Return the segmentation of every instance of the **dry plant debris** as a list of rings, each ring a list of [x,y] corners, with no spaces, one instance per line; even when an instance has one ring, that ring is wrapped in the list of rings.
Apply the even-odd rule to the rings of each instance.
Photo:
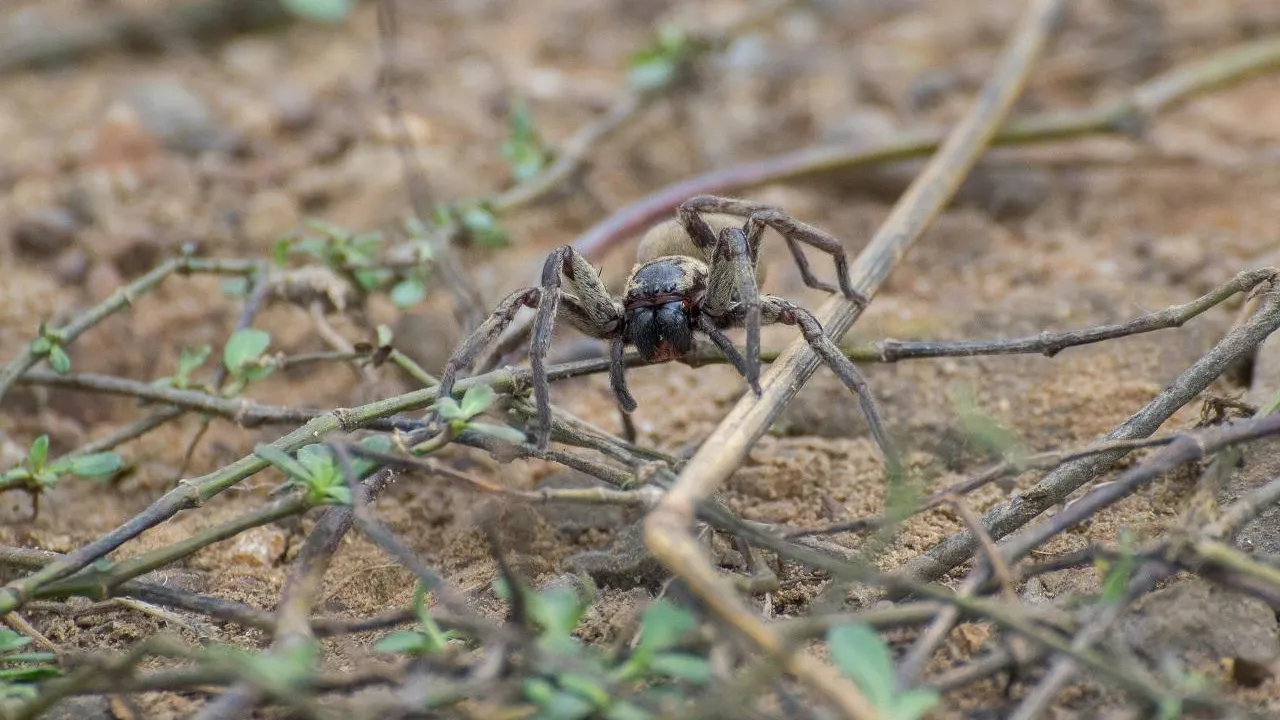
[[[0,195],[0,514],[0,717],[373,717],[668,718],[1268,717],[1280,711],[1280,536],[1274,532],[1280,494],[1277,253],[1280,19],[1268,2],[840,4],[775,1],[665,4],[290,2],[98,3],[63,0],[7,8],[0,49],[4,194]],[[550,332],[556,315],[590,338]]]

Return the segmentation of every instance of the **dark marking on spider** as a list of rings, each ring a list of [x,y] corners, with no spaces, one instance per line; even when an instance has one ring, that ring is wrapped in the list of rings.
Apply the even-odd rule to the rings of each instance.
[[[683,202],[674,218],[649,230],[638,246],[637,259],[621,298],[612,297],[594,268],[573,247],[561,246],[551,253],[544,264],[540,286],[518,290],[502,300],[489,318],[457,349],[446,365],[439,387],[440,396],[451,394],[457,375],[506,329],[522,305],[538,309],[529,353],[537,414],[536,444],[545,450],[551,436],[549,388],[544,362],[557,319],[590,336],[611,341],[610,383],[621,407],[628,413],[637,407],[625,384],[624,347],[630,343],[647,363],[678,359],[693,349],[695,331],[708,335],[759,396],[760,325],[778,323],[799,327],[803,337],[844,384],[858,396],[875,439],[888,454],[889,446],[866,383],[853,363],[842,354],[810,312],[780,297],[759,294],[758,285],[765,280],[765,266],[759,262],[759,247],[766,226],[783,236],[807,286],[841,294],[851,301],[865,306],[867,298],[851,286],[847,257],[839,240],[824,231],[791,218],[777,208],[747,201],[699,195]],[[815,278],[800,245],[810,246],[831,256],[837,271],[837,286]],[[747,336],[745,356],[736,349],[723,330],[745,326]]]

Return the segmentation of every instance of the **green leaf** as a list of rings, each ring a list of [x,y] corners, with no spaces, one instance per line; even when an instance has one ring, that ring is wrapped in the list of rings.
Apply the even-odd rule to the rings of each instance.
[[[329,448],[322,444],[316,443],[304,446],[297,451],[296,456],[299,463],[307,469],[309,476],[314,478],[326,474],[331,473],[336,469],[335,460]]]
[[[307,468],[283,451],[271,445],[265,444],[260,444],[255,447],[254,453],[259,457],[296,480],[306,483],[310,482],[312,478]]]
[[[33,640],[9,628],[0,628],[0,654],[7,654],[20,649],[30,644]]]
[[[666,599],[661,599],[649,604],[643,615],[640,636],[634,652],[635,655],[649,656],[676,646],[684,636],[697,626],[697,621],[691,613]]]
[[[574,693],[562,690],[555,690],[547,701],[540,703],[545,714],[540,714],[539,717],[552,718],[556,720],[582,720],[592,715],[595,710],[595,705],[588,700]]]
[[[245,296],[248,293],[250,282],[246,277],[234,277],[223,280],[220,284],[220,287],[225,296],[232,298],[237,298]]]
[[[418,278],[408,278],[396,284],[390,292],[390,299],[399,308],[406,308],[414,306],[424,300],[426,296],[426,287]]]
[[[270,343],[270,334],[264,330],[253,328],[246,328],[238,331],[231,337],[224,348],[223,357],[223,363],[231,373],[239,374],[244,370],[245,366],[259,359]]]
[[[896,690],[893,665],[887,648],[878,635],[865,623],[838,625],[827,632],[827,640],[833,661],[840,670],[857,684],[867,696],[872,705],[885,714],[892,708]]]
[[[331,24],[340,23],[348,17],[352,6],[351,0],[282,0],[282,5],[290,12],[301,19]]]
[[[211,346],[205,345],[186,347],[181,351],[178,361],[177,378],[185,384],[192,372],[202,366],[212,352]]]
[[[446,420],[464,419],[461,408],[456,400],[450,396],[439,400],[433,404],[436,413],[442,418]]]
[[[340,485],[333,485],[325,487],[321,497],[314,498],[315,501],[323,504],[334,505],[350,505],[352,497],[350,488],[344,484]]]
[[[509,139],[503,143],[501,151],[511,169],[513,177],[518,183],[538,176],[547,163],[548,155],[536,130],[533,118],[527,104],[522,97],[513,98],[509,120]]]
[[[376,329],[376,341],[378,347],[386,347],[392,345],[394,338],[393,330],[388,326],[384,324],[379,324]]]
[[[480,422],[473,422],[467,422],[466,427],[471,430],[503,440],[515,444],[524,444],[528,439],[526,433],[515,428],[509,426]]]
[[[289,254],[291,249],[291,239],[288,237],[284,237],[277,240],[272,247],[272,253],[273,261],[277,267],[282,269],[287,267]]]
[[[652,672],[698,684],[707,684],[711,678],[711,672],[709,662],[704,658],[693,655],[680,653],[664,653],[655,656],[650,660],[649,667]]]
[[[508,236],[491,211],[479,206],[472,206],[462,210],[460,214],[460,222],[473,241],[480,246],[493,248],[505,246],[509,240]]]
[[[43,468],[48,456],[49,438],[48,434],[42,434],[34,440],[28,451],[28,462],[31,469],[37,471]]]
[[[71,457],[67,461],[67,471],[74,475],[82,477],[96,477],[112,475],[119,471],[123,466],[124,462],[122,457],[114,452],[103,452]]]
[[[563,689],[571,691],[590,700],[595,707],[607,705],[610,699],[609,692],[602,679],[581,673],[569,672],[562,672],[556,678]]]
[[[628,71],[628,81],[633,89],[644,91],[662,88],[673,82],[691,55],[692,45],[687,38],[678,28],[664,27],[650,46],[632,55]]]
[[[49,363],[52,369],[59,374],[67,374],[71,369],[71,362],[69,357],[61,346],[56,344],[51,346],[48,357]]]
[[[914,688],[896,696],[890,717],[894,720],[917,720],[923,716],[940,702],[940,696],[936,691],[917,688]]]
[[[397,631],[389,634],[373,645],[374,652],[402,654],[416,654],[426,651],[428,640],[425,634],[415,631]]]
[[[476,385],[467,389],[460,404],[460,419],[469,420],[485,411],[491,404],[493,400],[493,392],[491,387],[487,385]]]
[[[38,356],[43,356],[49,353],[53,345],[52,341],[49,338],[41,336],[32,341],[30,347],[32,352]]]
[[[558,644],[570,639],[587,606],[573,588],[556,587],[529,596],[528,601],[529,610],[532,617],[543,629],[543,636]]]

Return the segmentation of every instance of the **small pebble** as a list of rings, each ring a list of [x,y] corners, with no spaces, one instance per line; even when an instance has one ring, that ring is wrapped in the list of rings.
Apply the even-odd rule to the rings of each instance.
[[[204,99],[177,81],[160,80],[141,83],[131,88],[127,94],[127,100],[137,113],[140,124],[160,141],[168,149],[195,156],[205,151],[226,149],[232,139],[226,129],[218,125]]]
[[[13,231],[12,237],[15,249],[21,254],[37,259],[43,259],[52,257],[71,247],[75,240],[78,226],[73,213],[61,208],[54,208],[31,212],[18,222]]]
[[[231,563],[260,567],[270,567],[283,556],[286,548],[286,533],[277,527],[261,526],[247,531],[237,536],[228,559]]]
[[[54,263],[54,273],[59,281],[67,285],[78,285],[84,282],[88,274],[90,264],[88,257],[84,251],[74,248],[64,252],[58,256]]]

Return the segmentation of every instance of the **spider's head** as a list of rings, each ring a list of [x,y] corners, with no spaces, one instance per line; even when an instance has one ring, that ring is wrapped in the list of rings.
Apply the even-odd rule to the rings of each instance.
[[[624,301],[626,319],[627,339],[647,362],[659,362],[678,358],[693,349],[693,331],[697,313],[706,289],[707,270],[704,264],[688,256],[665,256],[642,264],[633,273],[628,283]]]

